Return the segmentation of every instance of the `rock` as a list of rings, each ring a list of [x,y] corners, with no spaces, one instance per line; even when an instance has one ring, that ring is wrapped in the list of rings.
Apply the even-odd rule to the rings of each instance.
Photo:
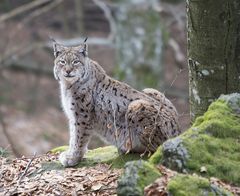
[[[216,101],[211,104],[207,112],[202,116],[197,119],[191,128],[179,136],[173,139],[167,141],[154,153],[150,159],[150,163],[157,164],[162,164],[174,170],[186,173],[197,173],[203,176],[209,177],[213,176],[236,185],[240,186],[240,117],[239,113],[240,107],[240,94],[235,93],[230,95],[223,95]],[[206,172],[201,172],[202,167],[206,167]]]
[[[179,195],[193,195],[200,196],[215,195],[228,196],[233,195],[233,194],[221,188],[216,185],[211,183],[207,178],[203,178],[198,176],[188,175],[183,175],[179,174],[177,175],[171,179],[167,186],[167,189],[168,195],[172,196]]]
[[[143,195],[144,188],[148,185],[153,182],[159,177],[160,177],[160,174],[156,168],[152,165],[145,161],[141,160],[137,161],[134,161],[126,163],[125,168],[124,174],[121,176],[118,182],[118,186],[117,193],[120,196],[138,196]]]
[[[187,149],[183,146],[182,139],[178,137],[170,140],[169,140],[163,144],[163,149],[164,155],[162,156],[166,157],[166,158],[163,163],[166,166],[170,168],[174,168],[179,171],[182,172],[186,172],[183,170],[185,170],[184,168],[186,164],[186,159],[188,158],[188,154]],[[174,158],[174,159],[172,158],[173,156]]]
[[[219,99],[225,101],[228,105],[230,107],[238,114],[240,114],[240,100],[239,98],[240,94],[238,93],[232,93],[234,94],[226,95],[221,95]]]

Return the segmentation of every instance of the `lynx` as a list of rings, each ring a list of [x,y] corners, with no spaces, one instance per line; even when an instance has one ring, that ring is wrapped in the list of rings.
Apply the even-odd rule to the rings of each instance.
[[[166,140],[179,134],[178,117],[177,111],[173,105],[163,94],[156,90],[149,88],[145,89],[141,92],[131,87],[125,83],[116,80],[108,76],[100,65],[88,57],[88,50],[86,42],[74,47],[66,47],[54,41],[53,45],[55,58],[54,65],[54,75],[60,84],[62,107],[69,121],[70,137],[69,146],[68,150],[60,154],[59,159],[62,165],[66,167],[76,165],[83,157],[86,151],[90,139],[93,134],[97,134],[111,144],[116,146],[121,153],[136,152],[136,153],[153,152]]]

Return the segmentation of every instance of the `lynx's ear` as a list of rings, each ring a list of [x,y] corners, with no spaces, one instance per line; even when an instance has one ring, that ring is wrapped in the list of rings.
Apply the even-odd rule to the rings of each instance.
[[[63,51],[64,51],[65,47],[59,44],[53,39],[52,38],[53,43],[54,55],[56,59]]]
[[[82,42],[84,43],[79,46],[77,46],[77,49],[81,54],[82,52],[85,57],[89,56],[88,55],[88,46],[86,42],[88,38],[85,38],[84,42]]]

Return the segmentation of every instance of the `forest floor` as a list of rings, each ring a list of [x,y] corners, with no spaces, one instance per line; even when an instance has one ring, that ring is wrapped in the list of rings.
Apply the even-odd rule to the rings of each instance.
[[[111,168],[111,165],[105,164],[98,164],[91,167],[69,168],[61,168],[53,170],[48,167],[43,167],[43,163],[49,162],[50,163],[56,161],[58,154],[49,153],[41,156],[34,156],[30,158],[24,157],[12,159],[0,157],[0,195],[89,195],[93,196],[100,195],[117,195],[117,180],[124,170],[122,169]],[[164,196],[167,195],[167,185],[171,178],[173,178],[178,173],[160,165],[157,167],[162,175],[162,176],[153,183],[145,188],[145,195],[151,196],[156,195]],[[232,186],[223,182],[216,178],[211,178],[210,181],[214,184],[222,187],[236,195],[240,195],[240,188]]]
[[[44,162],[51,162],[57,160],[57,154],[46,154],[40,156],[29,158],[24,157],[15,159],[11,162],[6,158],[0,158],[0,167],[1,165],[0,174],[1,175],[0,182],[0,195],[105,195],[107,196],[116,194],[117,182],[118,178],[122,172],[122,169],[112,169],[110,165],[104,164],[98,164],[94,166],[90,167],[72,168],[68,168],[57,170],[51,170],[47,168],[43,169],[42,164]]]

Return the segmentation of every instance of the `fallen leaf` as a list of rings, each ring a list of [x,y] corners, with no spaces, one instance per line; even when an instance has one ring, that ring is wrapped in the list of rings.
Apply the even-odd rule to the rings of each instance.
[[[203,165],[200,169],[201,174],[202,173],[206,173],[207,172],[207,168],[204,166]]]
[[[95,184],[90,188],[95,191],[100,190],[103,185],[99,183]]]

